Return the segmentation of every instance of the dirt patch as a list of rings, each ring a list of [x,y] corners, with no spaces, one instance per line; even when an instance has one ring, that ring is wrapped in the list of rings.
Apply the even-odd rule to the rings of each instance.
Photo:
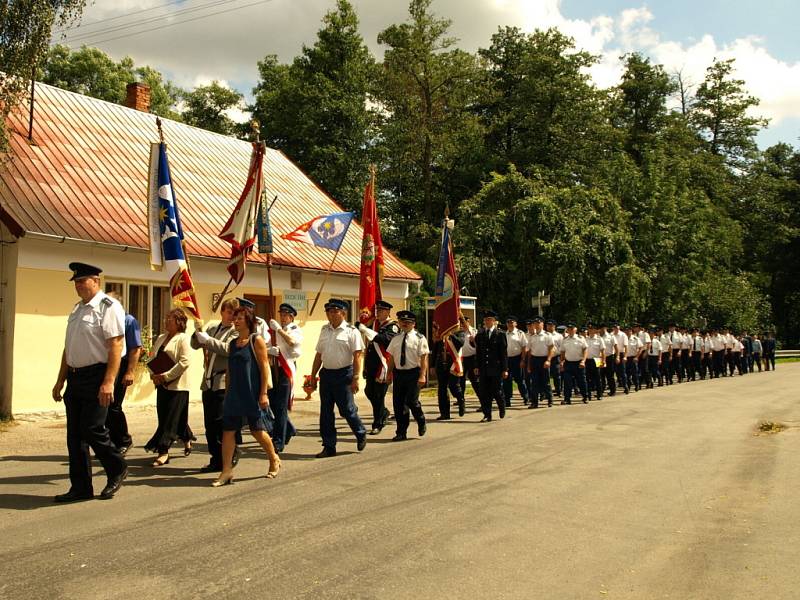
[[[758,424],[755,435],[761,435],[774,434],[779,433],[787,429],[787,426],[783,424],[778,422],[768,421],[763,421]]]

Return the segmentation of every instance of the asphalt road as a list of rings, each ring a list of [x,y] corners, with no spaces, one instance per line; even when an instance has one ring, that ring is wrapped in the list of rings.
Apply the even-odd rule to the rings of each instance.
[[[288,446],[283,471],[275,481],[263,478],[268,463],[250,440],[233,486],[211,489],[212,476],[197,474],[205,459],[200,450],[157,471],[148,466],[153,457],[132,449],[130,477],[116,499],[55,506],[51,495],[67,490],[65,451],[58,424],[24,424],[0,436],[0,598],[191,598],[224,597],[300,598],[480,598],[791,599],[800,597],[800,520],[798,466],[800,451],[799,363],[768,373],[674,386],[595,402],[533,411],[516,406],[504,420],[480,425],[477,413],[445,423],[431,423],[426,438],[392,444],[390,430],[371,438],[364,453],[355,453],[355,441],[349,431],[339,439],[340,456],[320,461],[309,457],[320,448],[310,405],[297,415],[302,434]],[[134,432],[141,443],[152,426],[151,413],[133,414]],[[760,421],[777,421],[789,427],[780,433],[755,435]],[[435,418],[435,399],[426,399],[426,414]],[[27,453],[16,450],[21,435],[29,442]],[[200,409],[193,407],[192,422],[200,420]]]

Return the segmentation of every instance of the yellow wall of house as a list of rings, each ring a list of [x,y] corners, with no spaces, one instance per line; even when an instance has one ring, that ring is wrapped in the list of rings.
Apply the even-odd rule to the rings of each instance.
[[[17,271],[16,315],[14,341],[13,410],[16,414],[52,410],[59,407],[52,401],[51,392],[57,376],[63,347],[68,314],[78,299],[67,271],[20,267]],[[302,376],[310,372],[317,338],[325,319],[323,304],[332,295],[357,301],[358,278],[331,276],[329,287],[334,289],[334,294],[323,293],[313,315],[309,317],[308,310],[300,310],[296,320],[302,329],[304,338],[303,353],[298,362],[298,377],[295,383],[295,396],[302,396]],[[135,385],[126,398],[126,403],[155,403],[155,394],[147,376],[146,369],[141,366]],[[213,294],[220,291],[219,283],[200,283],[196,281],[198,300],[204,316],[208,315],[207,324],[211,322],[210,308]],[[191,398],[199,400],[203,366],[202,353],[198,351],[193,354],[190,368]],[[263,285],[245,286],[237,288],[235,295],[250,294],[261,295],[265,293]],[[309,277],[311,285],[305,287],[309,308],[315,294],[316,280]],[[405,307],[405,298],[386,298],[398,309]],[[276,289],[277,302],[282,302],[281,287]],[[109,279],[113,280],[121,278],[109,272]],[[187,332],[194,331],[190,321]]]

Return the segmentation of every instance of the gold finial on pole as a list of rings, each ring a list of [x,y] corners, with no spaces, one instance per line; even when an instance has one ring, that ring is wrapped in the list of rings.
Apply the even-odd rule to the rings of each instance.
[[[250,123],[251,132],[254,138],[254,142],[260,142],[260,124],[257,119],[253,119]]]
[[[160,143],[164,144],[164,136],[162,126],[162,122],[160,118],[161,117],[156,117],[156,123],[158,130]]]

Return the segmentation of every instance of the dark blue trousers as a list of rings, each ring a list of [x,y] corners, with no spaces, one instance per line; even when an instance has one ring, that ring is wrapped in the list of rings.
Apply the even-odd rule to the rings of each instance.
[[[274,387],[268,392],[269,404],[274,416],[274,421],[272,435],[273,444],[277,452],[282,452],[292,437],[296,434],[296,430],[289,417],[289,401],[293,392],[292,388],[291,381],[279,366],[273,373],[277,372],[274,383]]]
[[[510,357],[509,355],[508,360],[509,375],[507,379],[503,380],[503,390],[506,406],[510,406],[513,393],[513,382],[516,382],[518,390],[525,403],[528,401],[528,392],[523,371],[520,365],[521,360],[521,356]]]
[[[336,449],[337,437],[334,408],[338,408],[340,414],[347,422],[357,439],[362,439],[366,434],[365,428],[358,414],[351,387],[353,376],[352,366],[339,369],[320,369],[320,432],[324,448]]]
[[[405,370],[397,369],[393,370],[393,407],[395,418],[397,435],[402,436],[406,435],[410,422],[409,412],[420,425],[425,424],[426,420],[419,399],[419,368]]]
[[[580,367],[580,361],[565,361],[563,374],[564,378],[563,382],[564,396],[564,400],[567,404],[571,403],[572,390],[576,382],[579,390],[584,401],[588,401],[588,393],[585,372],[585,368]]]
[[[639,391],[640,387],[640,377],[638,367],[638,359],[635,357],[627,357],[625,367],[625,379],[629,390],[632,385],[635,391]]]
[[[538,406],[539,400],[543,398],[547,400],[548,405],[552,405],[552,395],[550,383],[550,376],[549,369],[543,367],[548,357],[544,356],[530,356],[532,376],[532,390],[529,391],[530,395],[530,401],[534,406]]]
[[[562,388],[562,375],[560,369],[560,356],[554,356],[551,360],[550,371],[550,375],[552,378],[554,391],[556,395],[560,395]]]

